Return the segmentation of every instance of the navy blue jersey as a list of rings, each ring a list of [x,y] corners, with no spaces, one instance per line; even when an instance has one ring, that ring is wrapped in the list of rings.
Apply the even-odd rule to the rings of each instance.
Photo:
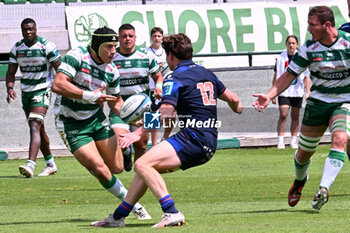
[[[350,23],[345,23],[338,29],[349,33],[350,33]]]
[[[166,77],[163,86],[163,96],[162,103],[172,104],[176,109],[179,122],[187,122],[183,125],[178,125],[182,128],[190,128],[197,129],[201,131],[210,131],[217,134],[217,130],[215,127],[215,123],[217,119],[217,99],[226,89],[225,85],[210,71],[201,66],[197,65],[191,60],[186,60],[179,63],[172,74]]]

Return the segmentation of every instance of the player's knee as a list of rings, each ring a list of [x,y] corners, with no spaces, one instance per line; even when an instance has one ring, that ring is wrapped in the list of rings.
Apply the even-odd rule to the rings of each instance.
[[[135,172],[139,173],[146,170],[145,168],[146,168],[145,164],[140,160],[136,160],[134,166]]]
[[[124,168],[123,164],[119,165],[118,165],[111,168],[110,171],[114,174],[119,174],[123,172]]]
[[[280,113],[279,120],[282,121],[286,121],[287,119],[287,115],[281,114]]]
[[[34,121],[32,120],[38,121],[42,123],[44,120],[44,114],[32,112],[30,112],[28,116],[28,121]]]
[[[340,131],[336,131],[332,132],[332,147],[335,148],[341,148],[345,150],[347,143],[348,137],[347,133]]]
[[[321,137],[314,137],[306,136],[301,133],[300,132],[299,141],[299,147],[306,152],[315,152],[320,141]]]
[[[107,180],[109,172],[108,169],[109,168],[105,165],[101,163],[97,163],[99,164],[96,164],[89,168],[87,169],[91,170],[96,177],[105,177]]]

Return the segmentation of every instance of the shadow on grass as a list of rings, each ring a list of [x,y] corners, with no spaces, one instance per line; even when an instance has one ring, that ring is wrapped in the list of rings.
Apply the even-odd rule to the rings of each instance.
[[[85,219],[62,219],[64,220],[52,221],[36,221],[20,222],[16,222],[0,223],[0,226],[13,225],[18,225],[35,224],[52,224],[59,223],[76,222],[92,222],[97,220]]]
[[[24,176],[0,176],[0,179],[20,179],[18,178],[23,179],[29,179],[24,177]]]
[[[245,213],[249,214],[254,213],[258,214],[262,213],[262,214],[266,213],[285,212],[294,212],[307,213],[312,214],[316,214],[320,213],[316,211],[311,209],[299,209],[301,210],[293,209],[294,210],[288,209],[276,209],[272,210],[265,210],[247,211],[241,211],[233,212],[217,213],[214,214],[218,214],[223,214],[221,215],[230,214],[240,214]]]
[[[16,222],[0,223],[0,226],[22,225],[33,224],[51,224],[70,223],[83,223],[77,226],[79,227],[89,229],[94,229],[92,228],[101,229],[101,227],[96,227],[90,226],[90,223],[96,221],[96,219],[85,219],[79,218],[77,219],[66,219],[55,221],[36,221],[20,222]],[[156,223],[139,223],[135,224],[127,224],[125,225],[129,228],[134,228],[145,227],[149,226],[150,227],[154,225]]]
[[[126,223],[126,228],[134,228],[147,227],[151,228],[155,223],[146,223],[134,224],[130,224]],[[82,229],[110,229],[110,227],[95,227],[88,225],[77,225]]]

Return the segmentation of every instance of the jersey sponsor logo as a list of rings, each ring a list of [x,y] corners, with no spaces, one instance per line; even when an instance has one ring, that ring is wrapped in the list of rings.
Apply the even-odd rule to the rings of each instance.
[[[319,47],[319,44],[316,44],[315,46],[310,49],[313,50],[314,50]]]
[[[171,95],[171,94],[173,87],[174,83],[172,82],[165,82],[163,85],[163,95]]]
[[[312,59],[312,61],[317,62],[319,62],[323,60],[323,58],[321,57],[316,57]]]
[[[127,86],[141,84],[145,84],[145,79],[143,77],[139,77],[139,78],[122,79],[120,81],[120,86]]]
[[[338,42],[340,43],[340,44],[347,48],[349,47],[349,45],[346,41],[342,40]]]
[[[81,71],[85,73],[90,74],[90,70],[85,68],[81,68]]]
[[[348,77],[349,75],[349,71],[345,71],[341,72],[337,72],[327,73],[322,73],[318,72],[318,77],[322,78],[323,79],[333,80],[334,79],[344,79]]]

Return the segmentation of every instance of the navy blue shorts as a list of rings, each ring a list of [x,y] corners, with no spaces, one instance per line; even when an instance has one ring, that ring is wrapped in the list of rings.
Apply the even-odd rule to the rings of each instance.
[[[209,161],[215,153],[217,144],[217,136],[211,133],[199,133],[192,129],[187,128],[187,129],[182,130],[177,133],[171,137],[166,140],[172,145],[176,152],[181,162],[181,169],[183,170],[203,164]]]

